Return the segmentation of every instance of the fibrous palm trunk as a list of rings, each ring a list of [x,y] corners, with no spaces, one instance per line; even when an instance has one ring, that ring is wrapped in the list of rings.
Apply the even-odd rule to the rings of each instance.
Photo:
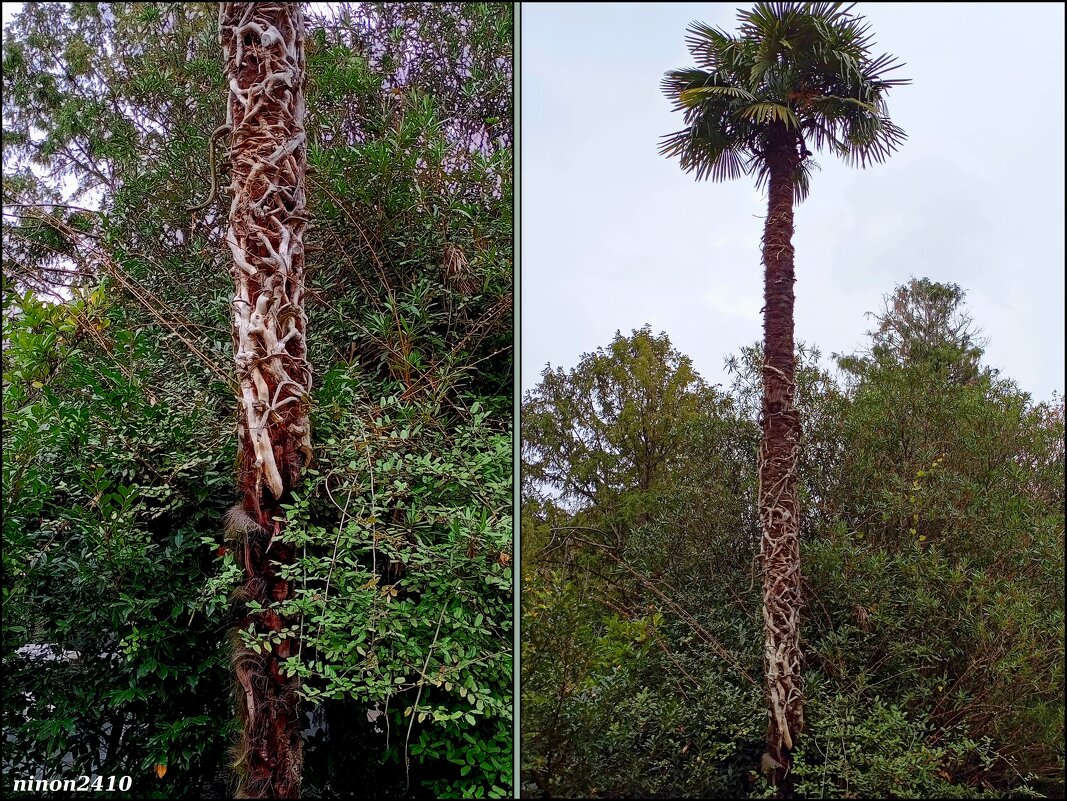
[[[762,532],[763,609],[765,630],[764,659],[769,708],[768,749],[765,765],[774,783],[782,788],[791,765],[790,753],[803,726],[803,700],[800,683],[799,613],[801,601],[799,563],[799,515],[796,484],[801,425],[794,405],[795,387],[794,320],[793,181],[799,162],[796,137],[783,128],[773,132],[767,153],[769,173],[769,206],[764,233],[765,299],[763,384],[758,503]]]
[[[305,337],[306,318],[303,307],[306,148],[303,89],[304,67],[302,12],[298,3],[221,3],[220,30],[229,89],[227,119],[231,135],[230,163],[232,200],[227,239],[234,260],[231,270],[236,286],[233,309],[236,368],[240,385],[240,482],[244,542],[237,550],[245,575],[242,600],[256,602],[263,611],[246,611],[241,630],[271,638],[270,648],[254,650],[237,640],[234,659],[243,735],[235,760],[239,777],[238,798],[299,798],[302,754],[296,679],[283,675],[279,665],[296,650],[295,622],[279,613],[279,604],[290,597],[292,589],[278,568],[293,561],[294,548],[281,540],[281,503],[287,500],[311,454],[307,403],[311,385]]]

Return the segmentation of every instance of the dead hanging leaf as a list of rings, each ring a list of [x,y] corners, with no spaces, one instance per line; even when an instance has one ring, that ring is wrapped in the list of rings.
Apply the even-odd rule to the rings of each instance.
[[[155,772],[158,778],[161,779],[164,777],[167,771],[167,766],[163,764],[157,764],[155,767]]]
[[[855,605],[852,610],[855,618],[860,627],[864,630],[869,630],[869,611],[861,605]]]
[[[464,295],[474,295],[481,285],[462,250],[455,245],[447,244],[444,248],[442,266],[444,283],[453,290]]]
[[[498,561],[500,565],[506,567],[510,564],[511,558],[510,554],[506,552],[502,552],[499,556]]]

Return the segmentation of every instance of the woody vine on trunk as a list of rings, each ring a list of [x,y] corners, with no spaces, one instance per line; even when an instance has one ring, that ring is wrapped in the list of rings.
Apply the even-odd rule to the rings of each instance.
[[[738,13],[741,28],[734,34],[696,22],[689,27],[686,42],[700,67],[667,72],[662,89],[684,115],[686,127],[665,137],[659,152],[679,159],[683,169],[718,182],[752,174],[768,192],[768,212],[763,233],[764,295],[764,350],[758,490],[763,582],[764,664],[768,711],[767,749],[762,766],[782,795],[789,795],[790,755],[803,728],[803,698],[800,673],[799,616],[801,609],[797,472],[802,430],[795,405],[793,205],[808,196],[811,161],[808,146],[836,154],[858,167],[884,161],[905,138],[905,133],[887,117],[887,90],[910,81],[885,76],[902,65],[890,54],[872,57],[869,24],[841,3],[761,3]]]
[[[246,578],[240,595],[246,606],[235,645],[234,662],[242,734],[235,761],[239,777],[238,798],[296,798],[300,793],[302,750],[296,679],[285,674],[280,665],[296,652],[296,621],[286,617],[281,607],[293,590],[280,568],[294,561],[294,548],[282,538],[282,508],[311,458],[308,399],[312,383],[305,338],[306,318],[303,306],[306,148],[304,125],[304,64],[302,11],[298,3],[223,3],[220,7],[220,35],[229,89],[226,122],[222,129],[230,135],[231,207],[226,239],[233,261],[231,272],[236,283],[232,309],[236,367],[240,390],[239,483],[242,501],[227,514],[227,529],[241,544],[235,549]]]

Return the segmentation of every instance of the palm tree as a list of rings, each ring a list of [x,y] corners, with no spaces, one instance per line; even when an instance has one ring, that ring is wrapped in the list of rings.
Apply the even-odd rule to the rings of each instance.
[[[887,90],[910,81],[885,76],[902,65],[891,55],[872,56],[869,24],[841,3],[762,3],[739,13],[740,29],[736,35],[696,22],[688,28],[687,44],[699,67],[668,72],[661,86],[677,110],[683,111],[686,127],[663,138],[660,153],[679,159],[684,170],[718,181],[754,174],[759,187],[768,187],[768,209],[763,238],[765,277],[764,352],[758,502],[761,524],[765,637],[764,658],[769,711],[768,748],[763,767],[780,788],[791,766],[790,754],[803,727],[803,698],[800,683],[799,612],[801,604],[798,529],[797,468],[801,431],[795,406],[793,205],[806,197],[809,187],[811,149],[829,151],[860,167],[884,161],[906,137],[886,115]]]
[[[238,797],[299,798],[302,754],[296,679],[285,675],[280,663],[296,653],[295,623],[278,612],[278,603],[291,598],[292,588],[280,569],[294,560],[294,548],[280,538],[282,510],[311,456],[308,408],[311,374],[307,359],[303,298],[306,150],[303,85],[304,78],[303,21],[300,3],[221,3],[220,30],[229,89],[226,124],[221,129],[230,133],[231,203],[227,240],[233,259],[231,271],[236,283],[233,311],[236,368],[240,386],[240,488],[243,501],[227,515],[227,532],[242,544],[236,549],[246,577],[242,597],[247,604],[234,656],[243,737],[235,759],[239,777]]]

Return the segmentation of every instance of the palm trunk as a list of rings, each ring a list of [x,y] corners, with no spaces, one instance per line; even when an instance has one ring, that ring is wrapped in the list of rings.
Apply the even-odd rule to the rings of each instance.
[[[768,155],[769,180],[769,207],[764,233],[765,299],[763,387],[758,502],[762,530],[763,604],[765,631],[764,657],[769,709],[768,747],[764,768],[785,796],[791,763],[790,753],[803,726],[803,700],[800,683],[799,614],[801,602],[799,563],[799,515],[796,484],[801,425],[794,406],[795,386],[794,322],[793,179],[799,160],[796,137],[783,127],[772,134]]]
[[[263,611],[245,611],[240,630],[274,638],[269,648],[249,649],[237,635],[234,654],[239,714],[244,728],[235,763],[240,780],[238,798],[298,798],[300,793],[302,746],[296,680],[281,673],[280,664],[296,652],[295,621],[280,614],[279,603],[291,597],[292,586],[279,575],[279,566],[293,563],[294,548],[281,540],[281,503],[287,500],[311,454],[307,403],[312,381],[306,351],[303,297],[306,150],[303,87],[304,74],[303,19],[299,3],[221,3],[220,30],[229,88],[227,119],[231,134],[232,201],[227,239],[234,261],[231,271],[236,283],[233,311],[236,368],[240,386],[240,471],[241,509],[232,511],[244,541],[237,550],[244,572],[243,601],[256,601]]]

